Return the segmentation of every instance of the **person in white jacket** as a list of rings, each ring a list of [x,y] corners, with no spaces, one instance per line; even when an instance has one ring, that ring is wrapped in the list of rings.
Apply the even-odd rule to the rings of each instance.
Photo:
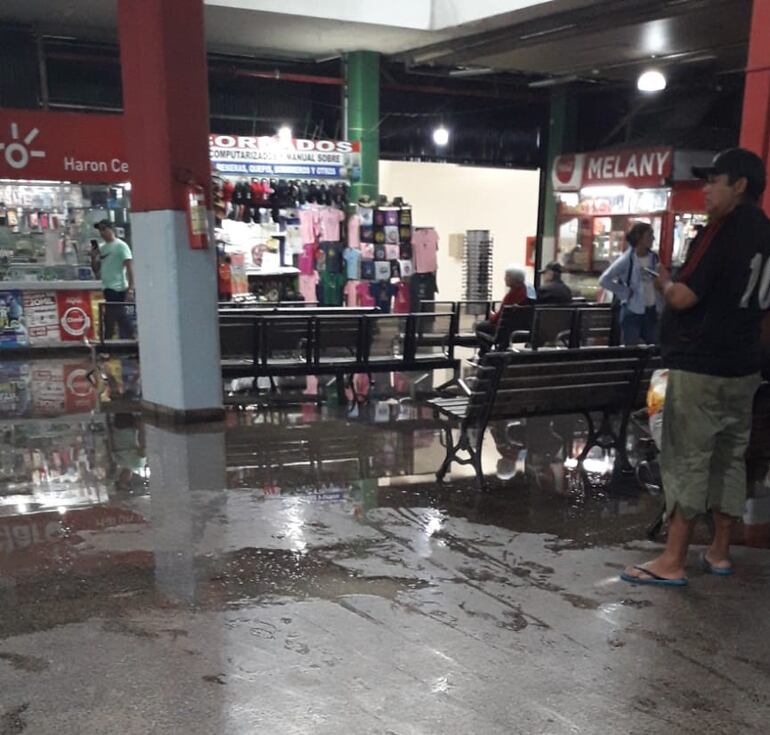
[[[614,294],[621,301],[620,321],[623,343],[627,345],[646,344],[656,344],[658,340],[658,317],[663,303],[654,285],[654,277],[650,271],[656,271],[659,264],[659,257],[652,249],[654,234],[650,224],[643,222],[636,222],[627,233],[626,237],[629,247],[600,277],[599,283],[602,288]]]

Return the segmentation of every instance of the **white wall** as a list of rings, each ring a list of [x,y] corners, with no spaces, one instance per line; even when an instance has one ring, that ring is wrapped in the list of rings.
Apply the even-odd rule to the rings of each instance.
[[[401,195],[412,207],[415,226],[435,226],[439,235],[438,300],[461,300],[463,292],[461,259],[450,258],[448,252],[450,233],[463,233],[469,229],[489,229],[494,239],[493,299],[501,299],[505,291],[503,280],[506,266],[511,263],[525,264],[526,237],[536,235],[539,176],[537,171],[485,168],[452,164],[388,161],[379,161],[379,190],[390,198]]]

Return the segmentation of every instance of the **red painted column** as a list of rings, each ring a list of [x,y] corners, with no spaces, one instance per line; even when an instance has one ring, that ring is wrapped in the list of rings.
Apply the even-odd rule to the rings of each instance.
[[[117,0],[122,73],[126,150],[132,181],[131,230],[135,272],[143,400],[148,408],[186,420],[216,418],[222,414],[222,389],[217,314],[216,255],[213,245],[206,249],[191,249],[186,210],[188,185],[202,186],[210,203],[208,96],[203,0]]]
[[[740,145],[759,154],[765,162],[766,169],[770,173],[770,0],[754,0],[750,33],[748,60],[747,64]],[[770,188],[765,193],[763,203],[766,212],[770,212]]]
[[[210,171],[208,145],[209,123],[209,104],[204,33],[203,0],[118,0],[126,147],[131,169],[133,211],[185,209],[184,187],[190,178],[210,191]]]

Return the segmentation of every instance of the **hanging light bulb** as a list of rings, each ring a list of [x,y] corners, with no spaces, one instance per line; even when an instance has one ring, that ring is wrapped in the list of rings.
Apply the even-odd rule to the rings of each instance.
[[[438,146],[444,146],[448,144],[450,135],[448,130],[442,125],[433,131],[433,139],[434,143]]]
[[[290,126],[286,125],[281,126],[277,132],[279,140],[283,143],[287,143],[291,141],[293,136],[293,132]]]
[[[661,71],[654,69],[649,69],[640,74],[637,81],[637,87],[640,91],[649,93],[661,91],[665,89],[667,85],[667,81],[665,76]]]

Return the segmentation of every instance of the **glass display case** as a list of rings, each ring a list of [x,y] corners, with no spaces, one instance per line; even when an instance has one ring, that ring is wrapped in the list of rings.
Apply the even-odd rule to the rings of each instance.
[[[93,225],[104,218],[114,222],[117,236],[130,242],[128,217],[130,185],[85,185],[51,182],[27,182],[0,180],[0,288],[13,288],[18,284],[81,281],[94,281],[90,263],[91,240],[97,236]]]

